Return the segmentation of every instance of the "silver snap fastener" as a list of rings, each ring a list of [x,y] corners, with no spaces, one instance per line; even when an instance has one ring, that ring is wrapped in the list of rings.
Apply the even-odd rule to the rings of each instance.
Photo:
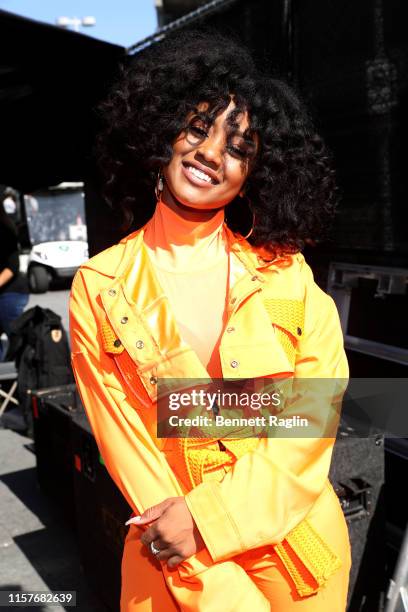
[[[144,346],[144,342],[142,340],[138,340],[136,343],[136,346],[138,349],[142,349]]]
[[[230,302],[232,303],[230,304],[234,304],[235,303],[237,298],[235,297],[233,297]]]
[[[238,361],[234,360],[233,359],[230,363],[231,367],[235,368],[238,367],[239,364]]]
[[[120,339],[115,339],[114,343],[113,343],[115,347],[118,347],[122,345],[120,344],[122,344]]]
[[[156,376],[151,376],[150,379],[150,383],[153,384],[157,384],[158,379],[157,378]]]
[[[122,324],[126,324],[128,321],[128,317],[125,316],[121,318],[121,322]]]
[[[114,289],[109,289],[108,293],[111,297],[112,296],[116,295],[116,290]]]
[[[229,327],[228,327],[226,331],[229,333],[233,332],[234,330],[235,332],[235,327],[231,326]]]

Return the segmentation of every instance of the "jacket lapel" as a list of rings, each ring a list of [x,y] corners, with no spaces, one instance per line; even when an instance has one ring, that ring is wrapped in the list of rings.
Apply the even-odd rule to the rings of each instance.
[[[122,355],[122,348],[130,358],[125,367],[129,384],[136,383],[136,377],[140,378],[151,401],[157,401],[157,380],[172,379],[174,385],[176,379],[196,379],[208,380],[210,376],[195,352],[182,338],[166,295],[160,285],[143,242],[144,226],[120,242],[124,244],[123,256],[116,269],[111,271],[112,283],[100,293],[107,319],[106,323],[112,328],[113,335],[105,334],[105,338],[110,338],[105,349],[111,352],[123,372],[124,359]],[[230,290],[228,302],[228,320],[233,316],[237,334],[224,334],[220,346],[220,358],[225,378],[251,378],[270,375],[271,373],[292,372],[293,368],[277,338],[262,299],[262,292],[265,286],[265,277],[257,266],[259,264],[255,254],[241,245],[227,227],[227,236],[230,248]],[[234,361],[239,362],[239,370],[230,369]],[[159,392],[167,393],[168,389],[161,383]]]

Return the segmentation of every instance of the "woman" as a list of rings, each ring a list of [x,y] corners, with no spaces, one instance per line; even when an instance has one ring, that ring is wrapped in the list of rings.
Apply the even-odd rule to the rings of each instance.
[[[28,284],[25,277],[19,273],[19,251],[18,246],[17,231],[14,224],[6,212],[3,203],[0,203],[0,336],[3,331],[9,337],[11,323],[21,315],[29,299],[29,295]],[[0,362],[3,357],[1,344],[0,343]]]
[[[327,477],[336,431],[329,436],[236,439],[162,438],[157,436],[157,402],[163,380],[296,378],[345,379],[348,373],[338,316],[332,299],[318,288],[300,250],[305,242],[318,239],[335,204],[333,175],[323,146],[294,92],[284,83],[258,73],[248,53],[238,45],[215,34],[192,32],[175,37],[149,50],[128,68],[102,108],[106,126],[99,142],[100,162],[105,171],[108,199],[125,212],[126,228],[143,215],[146,223],[83,265],[73,280],[70,304],[72,361],[77,384],[97,442],[108,471],[134,510],[125,544],[122,565],[121,611],[201,610],[345,611],[351,559],[347,528],[340,505]],[[301,409],[322,432],[328,417],[325,397],[315,393],[313,403]],[[299,412],[300,404],[294,401],[285,403],[284,415],[290,417]]]

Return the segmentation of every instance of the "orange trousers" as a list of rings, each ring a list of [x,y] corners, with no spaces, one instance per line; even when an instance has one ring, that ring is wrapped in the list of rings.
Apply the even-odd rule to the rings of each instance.
[[[337,496],[330,484],[323,492],[308,515],[308,519],[331,548],[342,559],[342,565],[329,579],[326,585],[317,593],[305,598],[299,596],[285,567],[271,545],[260,547],[235,556],[228,560],[212,564],[207,549],[194,555],[198,561],[202,560],[200,571],[190,575],[176,568],[169,570],[164,562],[157,561],[140,540],[142,529],[132,524],[126,538],[122,561],[122,586],[120,612],[169,612],[180,610],[187,612],[260,612],[268,611],[279,612],[345,612],[351,563],[350,545],[347,525]]]

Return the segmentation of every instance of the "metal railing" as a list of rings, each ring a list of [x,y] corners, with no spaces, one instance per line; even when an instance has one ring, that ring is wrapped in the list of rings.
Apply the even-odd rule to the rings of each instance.
[[[187,25],[200,20],[202,18],[223,10],[229,6],[237,2],[239,0],[213,0],[207,3],[166,25],[161,28],[151,35],[132,45],[126,49],[126,54],[131,55],[143,50],[151,45],[164,39],[169,34]]]
[[[385,612],[408,612],[408,527],[406,530],[393,577],[390,581],[386,599]]]

